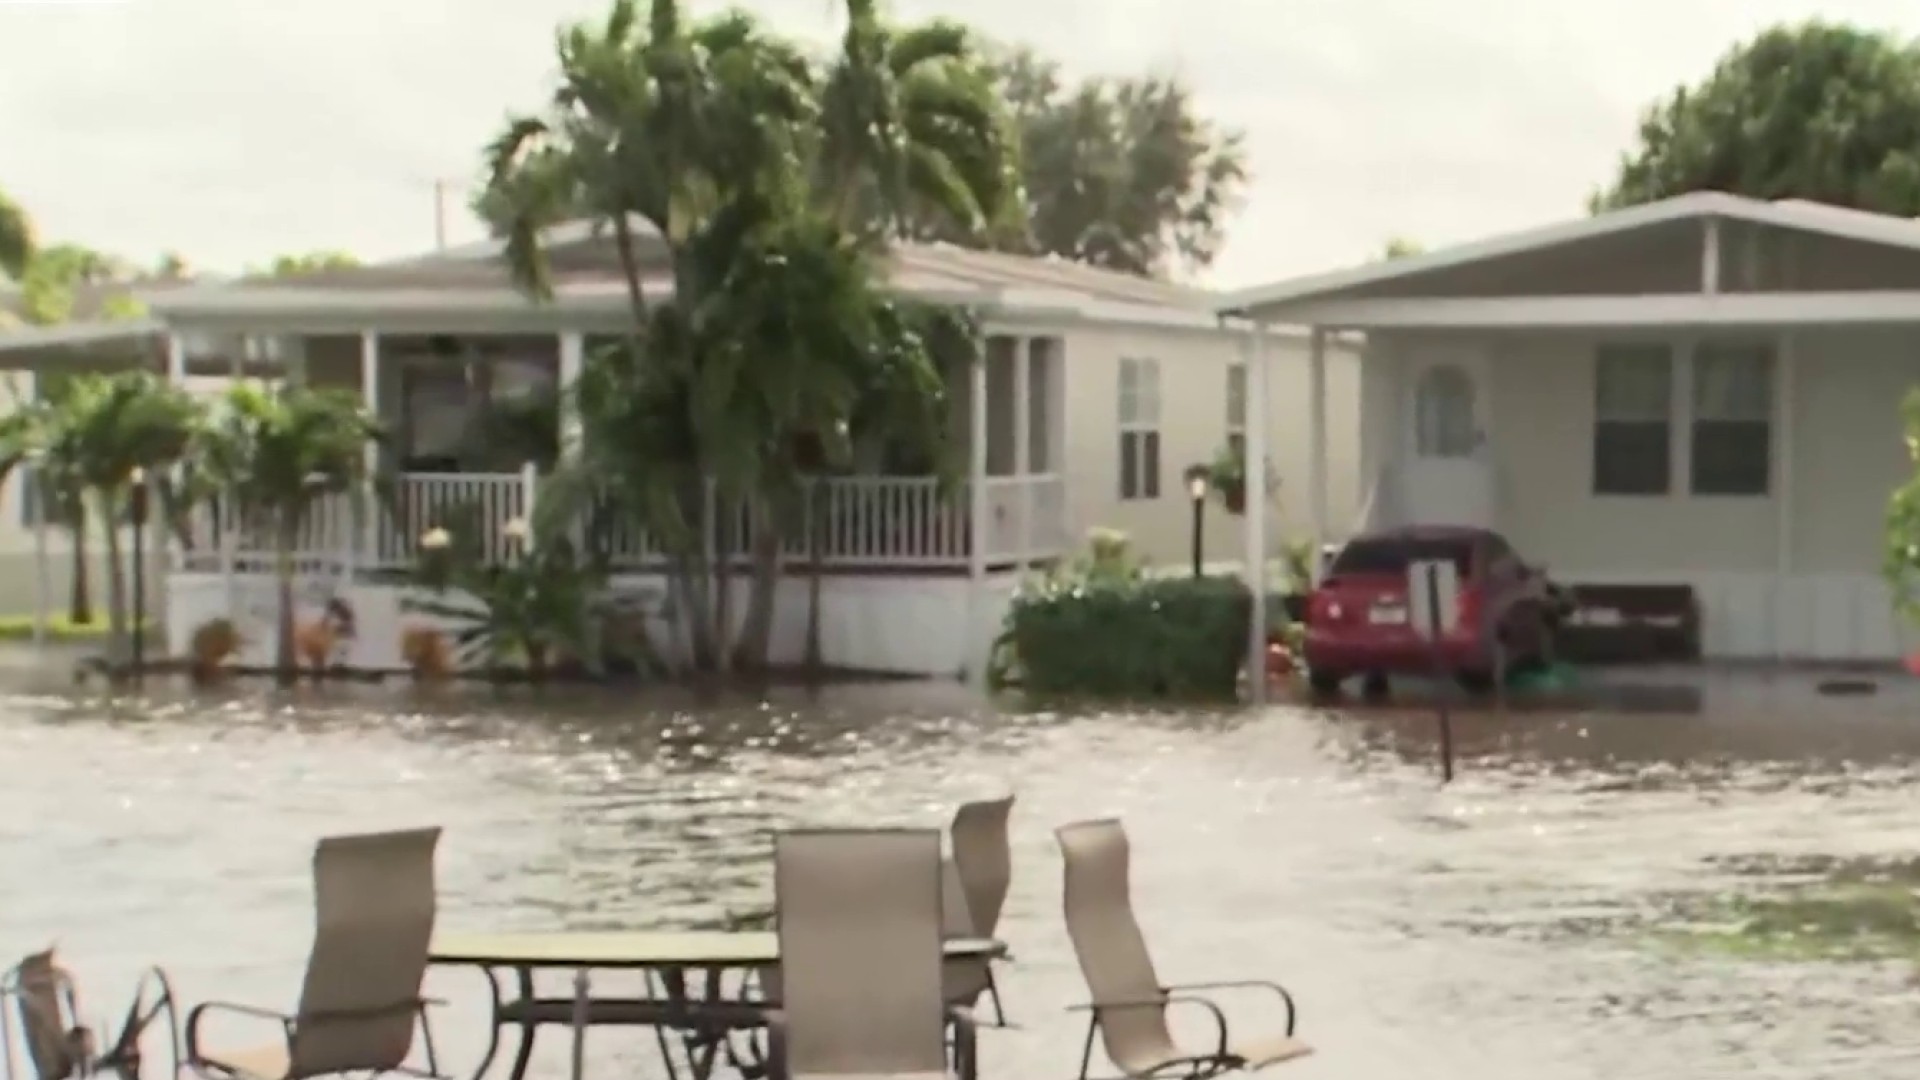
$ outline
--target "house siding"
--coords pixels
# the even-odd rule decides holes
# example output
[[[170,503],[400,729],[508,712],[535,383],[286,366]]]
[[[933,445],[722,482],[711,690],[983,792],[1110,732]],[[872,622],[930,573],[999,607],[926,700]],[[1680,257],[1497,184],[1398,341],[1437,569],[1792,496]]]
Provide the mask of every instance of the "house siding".
[[[1117,528],[1131,536],[1136,550],[1153,564],[1180,565],[1190,559],[1192,519],[1183,474],[1189,465],[1209,462],[1226,441],[1228,370],[1242,360],[1242,337],[1237,334],[1076,327],[1064,333],[1066,400],[1065,445],[1070,519],[1078,536],[1095,527]],[[1269,379],[1268,454],[1280,486],[1269,508],[1269,538],[1276,554],[1283,539],[1304,539],[1312,532],[1309,344],[1303,335],[1274,332],[1265,342]],[[1364,496],[1359,467],[1359,367],[1357,350],[1340,340],[1330,341],[1326,357],[1329,531],[1336,536],[1349,532]],[[1148,358],[1160,361],[1161,494],[1153,500],[1121,500],[1118,408],[1121,359]],[[1209,561],[1238,561],[1244,557],[1244,521],[1210,500],[1205,525],[1205,554]]]
[[[1903,654],[1914,637],[1891,610],[1891,597],[1880,576],[1884,516],[1890,492],[1911,475],[1898,405],[1920,382],[1920,328],[1808,328],[1792,332],[1795,373],[1790,391],[1775,378],[1774,475],[1767,496],[1693,496],[1679,482],[1674,493],[1646,498],[1592,495],[1595,353],[1603,337],[1591,333],[1482,336],[1475,343],[1488,355],[1488,408],[1498,496],[1495,523],[1527,556],[1546,563],[1560,581],[1666,581],[1691,583],[1701,595],[1709,656],[1879,661]],[[1430,337],[1374,334],[1367,347],[1365,437],[1369,465],[1389,468],[1405,445],[1402,371],[1404,358],[1430,345]],[[1791,454],[1783,458],[1781,416],[1791,416]]]

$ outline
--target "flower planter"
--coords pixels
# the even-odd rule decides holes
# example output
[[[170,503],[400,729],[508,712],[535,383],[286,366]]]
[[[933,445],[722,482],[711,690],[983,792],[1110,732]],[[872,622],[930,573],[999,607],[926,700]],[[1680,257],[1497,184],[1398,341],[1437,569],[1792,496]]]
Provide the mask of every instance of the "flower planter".
[[[1244,513],[1246,503],[1244,485],[1224,485],[1219,489],[1223,504],[1229,513],[1239,515]]]

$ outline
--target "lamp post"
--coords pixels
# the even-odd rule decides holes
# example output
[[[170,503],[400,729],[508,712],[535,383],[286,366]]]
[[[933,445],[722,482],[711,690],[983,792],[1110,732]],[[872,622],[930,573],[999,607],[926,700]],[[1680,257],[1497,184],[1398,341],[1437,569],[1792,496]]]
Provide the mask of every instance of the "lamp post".
[[[1191,538],[1192,550],[1192,575],[1197,578],[1203,576],[1204,524],[1205,503],[1209,488],[1209,469],[1202,464],[1188,467],[1185,474],[1192,513]]]
[[[136,680],[141,676],[144,662],[145,581],[144,539],[148,514],[148,496],[145,470],[137,466],[128,474],[131,487],[130,504],[130,515],[133,528],[132,537],[132,615],[131,672]]]
[[[36,447],[27,454],[28,471],[22,497],[30,498],[33,510],[32,521],[35,565],[35,616],[33,628],[33,639],[36,649],[45,649],[47,638],[50,605],[47,525],[49,514],[50,490],[45,478],[45,452]]]

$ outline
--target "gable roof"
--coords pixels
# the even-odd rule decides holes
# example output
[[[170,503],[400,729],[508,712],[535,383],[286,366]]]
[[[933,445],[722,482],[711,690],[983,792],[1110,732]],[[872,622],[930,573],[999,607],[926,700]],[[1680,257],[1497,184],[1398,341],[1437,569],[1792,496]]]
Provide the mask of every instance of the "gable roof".
[[[1216,305],[1222,315],[1247,315],[1257,310],[1343,291],[1635,231],[1673,222],[1714,219],[1737,221],[1877,245],[1920,251],[1920,221],[1796,199],[1765,201],[1719,192],[1703,191],[1505,234],[1396,259],[1295,278],[1270,285],[1236,291],[1223,296]]]

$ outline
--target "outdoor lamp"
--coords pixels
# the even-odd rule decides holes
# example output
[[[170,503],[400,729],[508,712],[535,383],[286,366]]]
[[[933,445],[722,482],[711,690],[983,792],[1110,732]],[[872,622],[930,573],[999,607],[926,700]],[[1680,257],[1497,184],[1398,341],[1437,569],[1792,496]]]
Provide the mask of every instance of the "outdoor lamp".
[[[1192,573],[1195,578],[1203,576],[1204,518],[1205,502],[1210,484],[1210,471],[1206,465],[1189,466],[1185,473],[1192,514],[1191,535],[1192,553]]]

